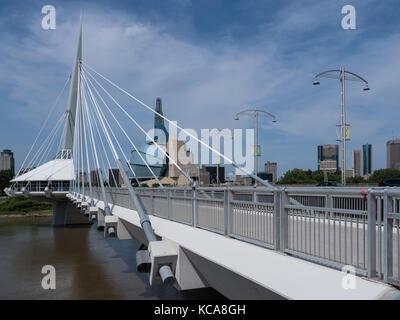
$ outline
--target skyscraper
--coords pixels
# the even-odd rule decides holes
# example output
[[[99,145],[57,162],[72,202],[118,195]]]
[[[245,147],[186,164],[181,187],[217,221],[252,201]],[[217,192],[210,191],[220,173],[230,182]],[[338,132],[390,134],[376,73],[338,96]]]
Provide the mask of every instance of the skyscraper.
[[[14,161],[13,152],[12,151],[8,149],[4,149],[0,154],[0,171],[5,170],[11,170],[13,176],[15,173],[15,165]]]
[[[363,175],[363,167],[364,169],[363,162],[363,154],[362,150],[358,149],[359,150],[353,150],[352,155],[352,165],[354,177],[359,177]]]
[[[337,145],[322,145],[318,146],[318,170],[325,170],[331,172],[333,172],[338,171],[339,167],[339,146]]]
[[[162,106],[162,102],[161,98],[157,98],[156,101],[156,106],[155,111],[159,114],[155,114],[154,121],[154,132],[155,130],[154,136],[154,140],[159,143],[164,144],[168,143],[168,132],[166,128],[164,123],[164,119],[160,116],[163,116]]]
[[[363,145],[362,150],[362,158],[363,160],[362,164],[363,172],[362,170],[362,175],[365,176],[372,174],[373,169],[372,168],[372,145],[367,143]]]
[[[272,182],[275,183],[276,183],[277,179],[277,162],[271,162],[267,161],[265,164],[265,173],[272,174]]]
[[[391,140],[387,142],[387,168],[397,169],[400,170],[400,140]]]

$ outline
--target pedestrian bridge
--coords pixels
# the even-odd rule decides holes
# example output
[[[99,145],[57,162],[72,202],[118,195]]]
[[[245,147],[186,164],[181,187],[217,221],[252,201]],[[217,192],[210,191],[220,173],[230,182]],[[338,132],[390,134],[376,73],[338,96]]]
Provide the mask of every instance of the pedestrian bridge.
[[[54,202],[53,225],[62,225],[94,222],[106,237],[117,237],[122,240],[136,239],[142,244],[136,254],[138,271],[149,273],[150,284],[162,282],[182,290],[211,287],[230,299],[397,299],[400,282],[399,208],[400,192],[399,188],[311,188],[275,187],[238,165],[234,161],[196,137],[86,64],[82,59],[82,22],[79,29],[77,48],[71,75],[65,84],[60,96],[70,80],[67,109],[44,138],[36,153],[32,153],[49,117],[45,121],[17,175],[5,191],[11,197],[21,197]],[[254,179],[259,187],[241,188],[236,187],[208,188],[200,186],[184,169],[182,163],[163,148],[156,137],[149,135],[136,118],[138,111],[130,112],[127,100],[153,115],[158,126],[164,127],[164,120],[189,136],[229,165]],[[131,132],[132,128],[139,131],[187,181],[189,188],[172,188],[164,186],[134,142],[137,132]],[[134,149],[158,184],[159,188],[143,188],[126,154]],[[124,103],[120,104],[112,90],[124,95]],[[139,186],[135,188],[128,176],[128,171]],[[121,175],[122,183],[118,183],[114,171]],[[124,188],[111,188],[124,184]]]

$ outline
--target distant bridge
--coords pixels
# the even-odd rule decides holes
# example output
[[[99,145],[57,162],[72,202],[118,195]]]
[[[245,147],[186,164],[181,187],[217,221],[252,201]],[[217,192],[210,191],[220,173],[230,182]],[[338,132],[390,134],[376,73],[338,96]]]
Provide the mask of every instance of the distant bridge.
[[[243,169],[218,151],[199,141],[204,146],[238,169],[253,177],[261,186],[252,188],[230,187],[203,188],[197,185],[170,155],[147,133],[136,119],[104,88],[107,83],[132,99],[136,103],[167,121],[171,121],[87,65],[82,60],[82,23],[79,32],[77,49],[72,71],[67,110],[29,161],[30,150],[19,173],[12,181],[11,187],[5,190],[9,196],[51,201],[55,204],[53,225],[96,223],[99,230],[104,230],[104,237],[117,237],[122,240],[135,238],[143,244],[136,254],[138,271],[149,273],[150,284],[161,282],[172,284],[179,290],[212,287],[230,299],[399,299],[400,266],[400,189],[370,188],[366,190],[358,188],[274,187]],[[132,186],[127,174],[128,169],[137,177],[124,152],[118,132],[137,151],[135,143],[114,111],[110,108],[111,104],[158,148],[189,182],[191,187],[171,188],[163,186],[144,158],[142,160],[159,184],[159,188],[147,188]],[[113,183],[107,174],[113,166],[119,168],[125,187],[110,187]],[[46,158],[60,128],[62,133],[56,156],[48,162]],[[356,273],[355,278],[341,271],[343,267]],[[92,182],[92,170],[98,178]]]

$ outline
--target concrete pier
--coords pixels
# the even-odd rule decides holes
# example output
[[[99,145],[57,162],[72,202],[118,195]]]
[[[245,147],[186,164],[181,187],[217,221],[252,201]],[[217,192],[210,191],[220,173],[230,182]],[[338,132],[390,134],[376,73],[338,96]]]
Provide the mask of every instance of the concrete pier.
[[[84,224],[90,224],[92,223],[87,216],[84,216],[80,209],[77,208],[67,199],[63,200],[58,200],[54,201],[53,218],[52,225],[55,226],[77,225]]]

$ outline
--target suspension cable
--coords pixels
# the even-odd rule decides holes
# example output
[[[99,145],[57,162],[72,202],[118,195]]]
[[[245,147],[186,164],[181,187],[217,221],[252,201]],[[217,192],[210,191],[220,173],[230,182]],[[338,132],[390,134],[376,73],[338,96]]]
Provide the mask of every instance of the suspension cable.
[[[177,168],[193,186],[194,184],[194,180],[177,164],[175,160],[170,157],[164,150],[164,149],[157,144],[154,139],[150,136],[149,135],[132,116],[128,113],[126,111],[114,98],[93,76],[88,72],[87,73],[96,83],[113,101],[124,113],[146,136],[149,139],[153,142],[156,146]]]
[[[113,136],[117,144],[127,163],[129,167],[133,173],[136,180],[139,186],[141,185],[141,184],[137,177],[135,172],[132,168],[119,143],[113,131],[107,121],[107,125],[108,125]],[[99,108],[97,100],[93,94],[91,89],[86,80],[85,76],[82,74],[85,84],[87,87],[89,94],[90,99],[92,100],[92,104],[94,105],[96,109],[100,109]],[[114,179],[115,184],[116,182],[113,171],[112,172]],[[104,152],[106,152],[105,149],[104,144],[103,146]],[[97,130],[98,130],[100,130],[97,127],[97,122],[96,125]],[[98,131],[99,137],[100,135],[99,131]],[[103,145],[103,140],[101,140],[101,141]],[[108,156],[107,159],[108,161]]]
[[[131,140],[129,136],[123,128],[120,123],[110,109],[107,104],[94,86],[90,79],[87,79],[85,75],[83,75],[84,80],[86,83],[86,85],[91,85],[101,100],[103,104],[107,109],[119,127],[138,154],[143,162],[147,167],[161,188],[163,188],[162,184],[151,168],[147,162],[143,157],[132,140]],[[104,115],[103,116],[105,119],[107,126],[109,127],[112,134],[120,149],[123,154],[125,159],[134,175],[136,177],[136,175],[123,151],[116,138],[107,119]],[[141,185],[138,179],[136,178],[139,186]],[[103,113],[102,111],[99,107],[100,112]],[[91,90],[89,86],[88,86],[89,89],[91,93]]]
[[[101,169],[98,157],[96,145],[93,132],[92,120],[89,111],[89,109],[87,101],[86,96],[82,96],[84,97],[84,107],[88,121],[89,129],[92,145],[92,150],[94,150],[95,158],[100,185],[104,203],[104,210],[106,215],[110,215],[111,214],[110,209],[108,204],[105,190],[104,185],[103,177],[102,176]]]
[[[189,132],[153,109],[149,106],[117,85],[107,78],[95,70],[85,63],[84,62],[84,67],[88,68],[113,86],[121,91],[130,97],[138,103],[165,120],[170,124],[181,130],[186,134],[219,156],[226,160],[228,164],[232,164],[233,166],[247,175],[251,176],[251,177],[265,186],[270,189],[277,189],[271,185],[257,176],[249,172],[237,164],[231,159],[226,156],[199,139]]]
[[[70,80],[71,76],[69,76],[66,81],[61,91],[58,95],[50,111],[42,125],[40,129],[38,134],[35,139],[23,162],[20,169],[17,174],[16,176],[19,176],[21,171],[24,167],[25,163],[29,156],[42,132],[50,117],[54,111],[57,105],[60,98],[64,92],[65,89],[67,85]]]

